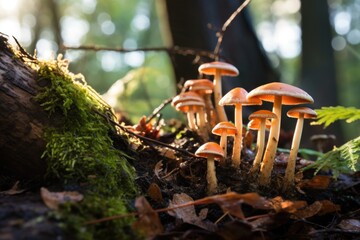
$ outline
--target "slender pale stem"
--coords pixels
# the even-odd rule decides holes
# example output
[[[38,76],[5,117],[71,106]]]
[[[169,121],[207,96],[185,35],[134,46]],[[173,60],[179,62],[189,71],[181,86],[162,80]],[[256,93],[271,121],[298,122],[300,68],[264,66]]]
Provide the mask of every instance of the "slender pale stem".
[[[304,118],[304,114],[300,114],[300,115],[297,121],[293,137],[290,153],[288,160],[287,169],[286,167],[284,182],[284,189],[286,189],[294,182],[295,170],[297,154],[299,149],[300,143],[303,127]]]
[[[206,123],[205,116],[205,112],[203,107],[199,107],[197,114],[197,121],[199,134],[203,139],[205,142],[208,141],[209,137],[207,128]]]
[[[235,126],[237,130],[237,132],[234,137],[234,141],[232,157],[232,165],[237,168],[240,166],[241,158],[242,138],[242,130],[243,126],[242,119],[242,105],[240,104],[235,104],[235,116],[234,120],[235,122]]]
[[[280,96],[274,96],[274,100],[273,111],[276,114],[277,118],[272,119],[271,123],[271,127],[268,140],[267,145],[262,163],[261,164],[259,179],[259,184],[262,185],[266,185],[269,183],[273,166],[274,161],[276,154],[279,138],[280,133],[281,117],[281,113],[282,97]]]
[[[219,122],[223,122],[221,121],[227,122],[228,120],[225,112],[224,107],[219,105],[219,102],[222,97],[222,93],[221,76],[221,71],[220,69],[216,69],[216,72],[214,78],[214,96],[215,106],[218,117]]]
[[[187,113],[188,124],[190,129],[195,131],[196,129],[196,121],[194,113],[192,109],[190,109]]]
[[[220,144],[219,144],[221,147],[224,153],[224,158],[221,162],[222,165],[225,165],[225,160],[227,156],[227,132],[225,131],[223,131],[220,138]]]
[[[264,118],[265,119],[261,119],[259,131],[258,129],[257,144],[256,148],[257,150],[256,156],[251,169],[251,173],[256,173],[258,170],[260,166],[261,160],[263,156],[265,143],[265,125],[266,119]]]
[[[215,168],[214,159],[213,157],[208,157],[207,160],[207,173],[206,177],[207,181],[207,191],[208,195],[212,195],[216,193],[217,191],[217,180]]]

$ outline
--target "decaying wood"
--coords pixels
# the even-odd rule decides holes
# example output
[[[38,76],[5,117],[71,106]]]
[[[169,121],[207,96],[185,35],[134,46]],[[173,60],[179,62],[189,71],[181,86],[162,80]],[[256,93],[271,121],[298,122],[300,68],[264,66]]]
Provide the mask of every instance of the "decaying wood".
[[[21,179],[31,179],[39,177],[43,175],[46,169],[45,161],[41,157],[45,147],[45,142],[42,138],[44,126],[48,126],[50,121],[47,115],[38,103],[34,99],[40,87],[36,80],[36,72],[24,63],[21,57],[15,55],[5,36],[0,35],[0,177],[9,177]],[[0,180],[0,188],[3,183]]]

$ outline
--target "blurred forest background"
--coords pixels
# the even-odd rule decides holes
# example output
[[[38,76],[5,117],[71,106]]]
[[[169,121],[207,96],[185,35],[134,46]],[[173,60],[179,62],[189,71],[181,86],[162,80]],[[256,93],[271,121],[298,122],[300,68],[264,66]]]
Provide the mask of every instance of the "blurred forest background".
[[[200,50],[212,52],[216,44],[216,32],[220,30],[223,23],[242,2],[237,0],[111,0],[0,0],[0,32],[17,38],[24,48],[33,54],[35,49],[38,58],[54,58],[60,53],[70,60],[70,70],[75,73],[82,73],[89,84],[101,94],[106,94],[109,103],[136,122],[141,115],[148,115],[166,99],[175,95],[178,83],[189,78],[198,78],[196,71],[198,64],[210,59],[202,57]],[[222,56],[226,60],[233,63],[240,70],[239,87],[246,80],[250,81],[253,76],[257,82],[281,81],[302,87],[312,95],[316,102],[315,107],[340,105],[360,108],[360,0],[253,0],[242,14],[238,16],[224,36]],[[163,50],[175,46],[192,48],[187,59],[194,68],[186,70],[180,59],[176,59],[173,52]],[[336,133],[343,141],[359,136],[360,123],[341,124],[341,133]],[[96,46],[116,49],[119,51],[72,49],[67,49],[63,47]],[[180,117],[171,107],[166,107],[163,112],[165,118]],[[245,89],[251,91],[252,84],[244,83]],[[264,62],[257,68],[256,59]],[[254,54],[262,55],[258,58],[254,58]],[[237,25],[239,29],[239,33],[235,32]],[[257,51],[248,51],[253,47]],[[253,43],[250,47],[246,41]],[[237,45],[236,38],[240,39]]]

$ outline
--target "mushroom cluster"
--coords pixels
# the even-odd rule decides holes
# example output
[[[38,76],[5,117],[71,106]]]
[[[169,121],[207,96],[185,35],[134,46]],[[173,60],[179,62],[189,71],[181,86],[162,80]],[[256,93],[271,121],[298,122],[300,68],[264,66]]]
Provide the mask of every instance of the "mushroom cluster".
[[[273,82],[257,87],[248,93],[245,89],[237,87],[222,96],[221,76],[238,76],[238,70],[233,65],[223,62],[209,62],[201,65],[198,70],[202,74],[215,76],[212,83],[210,79],[190,79],[185,82],[183,92],[173,99],[172,104],[176,109],[187,114],[189,129],[197,132],[206,143],[200,147],[196,153],[197,156],[207,158],[208,162],[207,180],[208,184],[208,194],[214,194],[217,188],[214,159],[219,159],[221,165],[227,165],[228,149],[228,136],[234,137],[231,155],[231,165],[236,168],[240,168],[241,160],[241,151],[243,147],[242,137],[243,133],[243,124],[242,107],[250,105],[262,105],[263,101],[273,102],[273,110],[260,110],[253,113],[249,116],[248,128],[257,130],[256,155],[250,173],[258,176],[258,185],[269,185],[271,174],[279,140],[282,110],[282,105],[295,105],[313,103],[313,98],[307,93],[301,89],[292,85],[279,82]],[[287,116],[298,119],[284,179],[285,190],[292,185],[294,180],[296,158],[300,142],[303,120],[307,118],[316,118],[316,113],[307,107],[299,107],[289,111]],[[234,105],[234,121],[229,122],[223,107],[227,105]],[[266,145],[265,132],[269,128],[269,137]],[[220,136],[219,144],[214,142],[215,135]]]

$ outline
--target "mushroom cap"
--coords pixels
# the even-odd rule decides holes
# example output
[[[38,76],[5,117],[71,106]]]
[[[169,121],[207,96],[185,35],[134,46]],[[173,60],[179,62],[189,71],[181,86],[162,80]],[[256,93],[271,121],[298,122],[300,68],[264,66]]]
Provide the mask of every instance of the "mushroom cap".
[[[257,118],[255,118],[251,120],[247,125],[248,128],[254,130],[259,130],[261,125],[261,119]],[[265,125],[266,129],[270,129],[271,127],[271,121],[267,119],[265,121]]]
[[[234,88],[221,98],[219,102],[219,105],[223,106],[226,105],[233,105],[237,104],[248,105],[261,105],[262,103],[262,101],[261,100],[257,98],[253,98],[249,101],[247,98],[248,93],[245,89],[237,87],[238,88]]]
[[[268,119],[273,118],[277,118],[276,114],[268,110],[260,110],[256,111],[249,115],[249,120],[255,119],[259,119],[263,118]]]
[[[196,156],[199,157],[207,158],[211,156],[213,156],[215,160],[216,159],[222,158],[224,157],[224,153],[220,145],[214,142],[208,142],[199,147],[195,153]]]
[[[187,89],[188,87],[190,91],[195,91],[200,93],[211,94],[213,91],[214,86],[212,81],[208,79],[189,79],[184,83],[184,87]]]
[[[191,110],[195,110],[195,111],[200,108],[205,106],[205,103],[202,101],[186,101],[178,103],[175,107],[177,111],[188,112]]]
[[[308,103],[313,103],[314,101],[312,97],[307,93],[301,89],[297,87],[285,83],[277,82],[273,82],[258,87],[249,92],[248,99],[255,97],[257,97],[265,101],[274,102],[275,96],[282,96],[282,105],[294,105]]]
[[[312,119],[317,118],[317,113],[313,110],[311,108],[305,107],[296,107],[291,109],[287,112],[287,116],[291,118],[299,118],[301,113],[302,114],[305,119]]]
[[[239,74],[238,69],[234,66],[228,63],[215,61],[215,62],[206,63],[201,65],[200,66],[198,69],[199,72],[208,75],[215,75],[217,69],[221,70],[220,71],[220,74],[224,76],[236,76]]]
[[[216,135],[220,135],[224,132],[226,132],[227,135],[235,135],[237,133],[237,129],[234,124],[233,124],[229,122],[219,122],[217,125],[216,124],[212,130],[212,133]]]
[[[194,92],[183,92],[173,98],[172,103],[171,101],[172,106],[176,106],[178,103],[188,101],[203,101],[202,97],[198,94]]]

